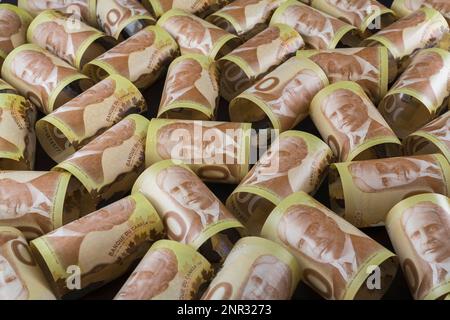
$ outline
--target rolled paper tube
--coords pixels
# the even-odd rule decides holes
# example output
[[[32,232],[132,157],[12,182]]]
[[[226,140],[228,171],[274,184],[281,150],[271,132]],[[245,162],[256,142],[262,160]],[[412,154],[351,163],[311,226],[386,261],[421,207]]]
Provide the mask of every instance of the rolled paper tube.
[[[97,57],[112,47],[115,43],[114,39],[105,35],[105,34],[79,20],[73,19],[70,15],[51,10],[43,12],[36,17],[30,25],[27,34],[28,42],[33,43],[57,56],[71,65],[78,69],[82,69],[85,64]]]
[[[331,85],[320,91],[314,98],[311,103],[311,118],[318,129],[323,139],[328,143],[339,162],[358,160],[364,160],[396,155],[400,155],[401,143],[360,86],[356,82],[342,81]]]
[[[210,23],[184,11],[179,9],[172,9],[164,14],[158,21],[158,25],[164,28],[177,42],[180,48],[181,54],[200,54],[208,56],[213,59],[217,59],[227,54],[241,44],[241,40],[236,36]]]
[[[363,46],[385,46],[403,69],[412,54],[417,50],[436,45],[449,29],[448,23],[442,15],[434,9],[425,7],[418,10],[409,15],[398,20],[365,40],[360,44]]]
[[[316,137],[308,133],[297,131],[287,131],[282,133],[255,165],[241,183],[233,192],[227,200],[226,204],[230,211],[247,227],[249,234],[258,235],[266,219],[274,208],[282,199],[295,192],[304,191],[313,195],[324,179],[333,157],[331,149],[322,141]]]
[[[228,229],[214,235],[205,242],[197,251],[204,256],[211,264],[213,268],[215,273],[220,270],[226,258],[229,254],[233,248],[235,244],[242,236],[245,232],[240,229]],[[202,288],[201,293],[206,289]]]
[[[18,7],[23,9],[30,13],[31,15],[36,16],[42,12],[51,9],[55,10],[72,15],[74,19],[81,19],[90,25],[95,27],[97,26],[96,7],[97,0],[67,0],[63,1],[55,0],[49,0],[45,1],[39,0],[18,0]]]
[[[296,0],[290,0],[283,3],[275,12],[272,17],[270,24],[272,25],[277,23],[286,24],[294,28],[303,38],[308,47],[314,49],[332,49],[338,46],[354,46],[361,40],[356,37],[356,28],[338,19],[328,15],[307,5],[301,3]]]
[[[0,4],[0,69],[3,62],[7,55],[15,48],[27,42],[26,36],[27,30],[32,18],[27,12],[11,4]]]
[[[76,219],[85,214],[92,211],[95,207],[86,191],[77,180],[73,178],[68,173],[24,171],[0,171],[0,205],[2,208],[0,215],[0,225],[14,227],[22,231],[28,240],[34,239]]]
[[[408,136],[404,141],[404,149],[406,154],[411,155],[431,154],[436,153],[442,153],[450,163],[450,110],[445,113],[417,131]]]
[[[3,170],[33,170],[35,160],[36,136],[34,127],[37,115],[35,107],[23,97],[16,94],[5,93],[0,95],[0,168]]]
[[[432,48],[421,51],[414,57],[409,65],[390,89],[379,105],[379,110],[399,138],[403,138],[425,125],[438,115],[447,105],[447,100],[450,93],[450,53],[442,49],[436,48]]]
[[[40,109],[43,113],[48,114],[70,100],[74,98],[87,89],[93,84],[92,80],[80,73],[73,67],[64,61],[34,44],[24,44],[11,52],[5,61],[2,68],[2,77]]]
[[[146,163],[147,167],[157,162],[170,159],[185,163],[198,177],[207,182],[226,183],[239,183],[248,173],[250,164],[251,142],[251,123],[239,123],[204,121],[180,120],[152,119],[149,126],[146,144]]]
[[[135,194],[115,202],[31,242],[31,249],[37,261],[50,283],[55,294],[58,298],[65,297],[79,297],[117,278],[125,273],[133,262],[144,256],[153,241],[161,239],[163,235],[163,224],[156,211],[143,195]],[[73,274],[77,274],[79,278],[76,282],[73,278]]]
[[[450,166],[448,161],[440,154],[409,157],[401,157],[344,163],[332,164],[329,179],[329,187],[331,208],[341,216],[359,228],[383,225],[387,214],[392,207],[405,198],[422,193],[438,193],[448,196],[450,192]]]
[[[292,296],[300,280],[300,269],[295,257],[282,247],[274,242],[262,238],[254,237],[247,237],[240,240],[235,246],[226,260],[221,270],[213,280],[202,298],[204,300],[289,300]]]
[[[194,14],[199,17],[203,18],[219,9],[223,6],[232,1],[233,0],[142,0],[144,5],[154,16],[158,18],[168,11],[172,9],[180,9],[188,13]]]
[[[158,113],[158,118],[201,120],[212,120],[216,116],[219,99],[219,75],[217,67],[213,60],[205,56],[197,54],[190,54],[181,56],[172,62],[170,66],[167,74]]]
[[[233,122],[249,122],[256,123],[258,127],[270,127],[281,131],[285,131],[291,129],[308,116],[310,103],[315,95],[319,91],[329,84],[327,77],[321,68],[313,62],[305,58],[299,57],[293,57],[265,76],[254,85],[246,90],[231,101],[229,109],[230,117]]]
[[[391,241],[399,257],[404,274],[414,298],[429,300],[441,299],[450,293],[450,252],[449,248],[450,224],[450,198],[439,194],[421,194],[403,200],[391,209],[386,220],[386,226]]]
[[[140,89],[145,89],[155,82],[168,64],[178,55],[178,46],[175,41],[164,29],[158,26],[149,26],[121,43],[84,66],[83,72],[98,82],[110,75],[119,74],[123,76],[132,82]]]
[[[394,0],[391,8],[392,8],[399,17],[404,17],[410,14],[424,6],[433,8],[438,11],[446,18],[447,22],[450,22],[450,3],[445,0]]]
[[[142,5],[138,0],[97,0],[96,10],[98,23],[104,32],[108,35],[120,40],[126,39],[134,35],[147,26],[155,24],[156,22],[152,16]]]
[[[20,231],[14,228],[0,226],[0,283],[2,284],[0,292],[0,300],[56,300],[43,274],[31,254],[28,244],[23,235]]]
[[[382,4],[375,0],[312,0],[311,5],[315,8],[330,15],[358,28],[365,36],[369,35],[375,31],[385,28],[396,20],[396,16],[393,10],[386,7]]]
[[[209,262],[200,254],[190,246],[169,240],[158,240],[150,249],[115,297],[114,300],[192,300],[196,298],[202,286],[212,278],[213,271]]]
[[[136,179],[144,169],[144,155],[146,135],[149,121],[141,115],[133,114],[126,117],[115,125],[104,132],[68,158],[52,169],[59,171],[64,170],[74,175],[83,185],[97,202],[103,201],[126,194],[131,188]]]
[[[18,94],[17,90],[11,86],[11,85],[4,81],[5,80],[0,79],[0,94],[6,93],[13,94]]]
[[[79,150],[98,136],[128,115],[134,113],[144,113],[147,109],[147,105],[144,98],[137,88],[127,79],[119,75],[112,75],[98,83],[80,95],[59,108],[52,113],[39,120],[36,125],[37,136],[42,147],[53,160],[58,163],[66,159],[74,153]]]
[[[375,299],[380,299],[388,289],[398,269],[398,260],[395,254],[385,248],[304,192],[300,192],[291,195],[283,200],[273,211],[265,223],[261,235],[280,244],[296,257],[301,269],[302,280],[323,297],[330,300]]]
[[[329,80],[331,84],[341,81],[353,81],[360,85],[374,104],[378,104],[382,98],[386,95],[388,88],[388,83],[392,82],[396,79],[397,71],[397,65],[395,61],[389,53],[386,47],[380,47],[354,48],[348,48],[325,50],[301,50],[297,52],[297,56],[305,57],[311,60],[322,68]]]
[[[213,236],[229,229],[243,228],[241,224],[197,176],[185,164],[177,164],[171,160],[165,160],[157,163],[148,168],[137,180],[131,193],[141,192],[152,202],[165,224],[169,239],[190,245],[195,249],[201,249],[202,245]]]
[[[236,0],[210,15],[206,20],[227,31],[238,36],[245,41],[251,38],[266,28],[268,25],[273,13],[285,0]]]
[[[246,42],[218,61],[221,74],[221,79],[220,88],[222,97],[229,101],[254,84],[265,75],[292,56],[296,51],[304,46],[303,38],[292,28],[284,24],[274,24],[258,34]]]

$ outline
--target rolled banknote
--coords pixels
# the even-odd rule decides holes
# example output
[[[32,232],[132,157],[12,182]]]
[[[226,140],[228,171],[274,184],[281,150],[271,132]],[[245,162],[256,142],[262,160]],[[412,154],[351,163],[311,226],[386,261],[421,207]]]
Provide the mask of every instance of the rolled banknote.
[[[202,298],[204,300],[288,300],[290,299],[300,280],[300,269],[294,257],[289,252],[279,245],[274,242],[262,238],[254,237],[247,237],[240,240],[235,246],[226,260],[222,268],[211,283]]]
[[[154,16],[158,18],[168,11],[172,9],[180,9],[188,13],[191,13],[203,18],[219,9],[223,6],[232,1],[233,0],[142,0],[144,5]]]
[[[437,11],[431,8],[424,7],[400,19],[363,41],[361,46],[377,46],[381,45],[386,47],[397,61],[402,71],[410,60],[410,55],[421,49],[435,46],[449,30],[449,25],[443,16]]]
[[[300,266],[302,280],[306,283],[324,298],[334,300],[373,299],[380,299],[388,289],[396,273],[398,266],[397,257],[390,251],[379,244],[310,196],[303,192],[291,195],[283,200],[273,211],[267,220],[261,233],[262,237],[275,241],[291,252],[296,258]]]
[[[18,94],[17,90],[5,81],[1,79],[0,80],[0,94],[6,93],[13,94]]]
[[[134,35],[141,30],[150,25],[152,25],[156,22],[152,15],[147,11],[139,1],[135,0],[97,0],[96,11],[98,23],[102,30],[108,35],[120,40],[126,39]]]
[[[423,193],[437,193],[449,196],[450,190],[450,166],[448,161],[440,154],[406,157],[399,157],[332,164],[329,179],[329,188],[331,207],[335,212],[359,228],[384,225],[386,216],[395,204],[404,199],[413,195]]]
[[[190,14],[180,9],[171,9],[162,16],[158,21],[158,25],[164,28],[177,42],[180,48],[181,54],[200,54],[208,56],[213,59],[217,59],[227,54],[241,44],[241,40],[236,36],[192,14]]]
[[[372,47],[346,48],[326,50],[299,50],[296,56],[305,57],[311,60],[322,68],[329,80],[331,84],[341,81],[351,81],[355,82],[361,86],[369,98],[377,105],[386,94],[388,89],[388,84],[394,81],[397,75],[397,66],[395,61],[384,46]]]
[[[450,22],[450,3],[446,0],[394,0],[391,8],[393,9],[398,16],[403,17],[408,15],[424,6],[433,8],[441,13],[447,20],[447,22]]]
[[[114,46],[115,42],[113,38],[107,36],[103,33],[79,20],[75,20],[68,14],[61,13],[53,10],[47,10],[38,15],[31,23],[27,33],[28,42],[33,43],[57,56],[76,68],[81,69],[87,63]]]
[[[48,283],[31,254],[28,244],[22,233],[15,228],[0,226],[0,300],[56,300],[52,292]]]
[[[175,59],[170,66],[167,74],[158,112],[158,118],[201,120],[211,120],[216,117],[219,100],[219,72],[216,64],[212,59],[200,54],[188,54]]]
[[[135,194],[119,200],[88,215],[62,227],[31,242],[31,248],[36,259],[50,283],[55,294],[58,298],[65,297],[79,297],[115,279],[125,273],[133,262],[144,256],[153,241],[158,240],[163,237],[163,225],[156,211],[143,195]]]
[[[401,144],[399,140],[360,86],[356,82],[342,81],[331,85],[320,91],[314,98],[311,103],[311,118],[318,129],[322,137],[330,146],[339,162],[380,158],[395,155],[399,155]]]
[[[251,138],[251,124],[245,123],[180,120],[152,119],[149,126],[146,143],[146,167],[162,160],[170,159],[185,163],[201,179],[208,182],[227,183],[239,183],[247,174],[250,166]]]
[[[280,5],[273,15],[270,24],[272,25],[278,23],[286,24],[294,28],[303,38],[308,48],[315,49],[332,49],[338,46],[355,46],[361,39],[357,39],[356,28],[340,20],[315,9],[296,0],[289,0]]]
[[[439,194],[421,194],[403,200],[391,209],[386,220],[386,226],[391,241],[399,257],[403,271],[410,288],[412,294],[415,299],[423,299],[427,300],[444,299],[446,295],[450,294],[450,246],[449,242],[450,234],[450,198]]]
[[[267,151],[254,166],[241,183],[228,198],[226,204],[229,209],[247,228],[249,233],[258,236],[266,219],[275,206],[280,203],[282,199],[295,192],[304,191],[313,195],[324,179],[333,157],[331,149],[320,139],[308,133],[299,131],[285,131],[276,139]]]
[[[329,84],[327,77],[321,68],[313,62],[305,58],[299,57],[293,57],[265,76],[255,84],[240,94],[231,101],[229,107],[230,119],[234,122],[249,122],[254,123],[258,128],[270,127],[278,130],[282,132],[291,129],[304,119],[309,115],[309,106],[315,94]]]
[[[450,91],[450,53],[440,48],[431,48],[419,52],[412,60],[405,71],[400,76],[380,103],[379,110],[399,138],[404,138],[429,122],[438,115],[443,109],[447,107],[447,102]]]
[[[28,27],[32,19],[28,12],[13,5],[9,4],[0,4],[0,69],[3,62],[7,55],[15,48],[27,42],[26,35]]]
[[[73,67],[64,61],[34,44],[24,44],[11,52],[5,61],[2,68],[2,77],[35,105],[45,114],[50,113],[57,108],[77,96],[93,84],[92,80],[80,73]]]
[[[146,88],[156,81],[164,69],[178,54],[178,46],[173,38],[162,28],[158,26],[149,26],[139,32],[85,65],[83,72],[96,81],[100,81],[110,75],[119,74],[123,76],[132,82],[140,89]]]
[[[116,300],[191,300],[197,298],[200,288],[210,280],[213,274],[213,271],[209,262],[200,254],[190,246],[171,240],[160,240],[154,243],[137,267],[114,298]]]
[[[243,227],[240,223],[198,177],[185,164],[177,164],[171,160],[165,160],[157,163],[148,168],[137,180],[131,193],[142,192],[153,204],[163,220],[168,234],[169,239],[187,244],[203,252],[204,246],[211,246],[207,243],[219,239],[221,233],[234,231],[238,233],[238,229]],[[233,246],[231,242],[227,250]],[[229,252],[224,252],[225,257]]]
[[[388,8],[376,0],[311,0],[311,6],[334,17],[338,18],[343,21],[358,28],[364,36],[371,35],[374,31],[382,29],[394,22],[396,18],[394,11]]]
[[[447,112],[412,134],[407,137],[404,141],[404,150],[407,155],[416,155],[425,154],[442,153],[450,163],[450,111]]]
[[[24,9],[32,15],[35,16],[44,11],[51,9],[55,10],[72,15],[74,19],[81,19],[92,26],[96,27],[97,23],[96,10],[97,0],[66,0],[62,1],[58,0],[48,0],[44,1],[40,0],[18,0],[18,7]]]
[[[229,101],[254,84],[265,75],[292,56],[298,50],[304,46],[303,40],[296,30],[289,26],[284,24],[274,24],[258,34],[222,58],[218,61],[221,74],[221,79],[220,88],[222,97]]]
[[[441,38],[439,42],[436,46],[437,47],[443,49],[447,51],[450,51],[450,31],[446,33],[445,33],[443,37]]]
[[[0,94],[0,168],[3,170],[33,170],[35,160],[36,136],[34,127],[37,114],[35,107],[27,100],[21,96],[11,93]]]
[[[268,25],[273,13],[285,0],[236,0],[207,17],[206,20],[227,31],[238,36],[245,41],[249,39],[266,28]]]
[[[146,135],[149,122],[145,117],[137,114],[131,114],[100,135],[62,162],[53,168],[53,170],[62,171],[67,171],[76,177],[88,191],[93,199],[99,202],[126,194],[131,188],[136,179],[144,169],[144,156]]]
[[[34,239],[76,219],[94,209],[94,205],[86,191],[76,179],[72,178],[70,174],[54,172],[22,171],[0,171],[0,225],[14,227],[22,231],[27,239]]]
[[[144,113],[147,109],[147,105],[144,98],[137,88],[127,79],[119,75],[113,75],[106,78],[53,112],[38,121],[36,125],[37,136],[42,147],[53,160],[58,163],[64,160],[83,147],[106,130],[130,114],[135,113]]]

